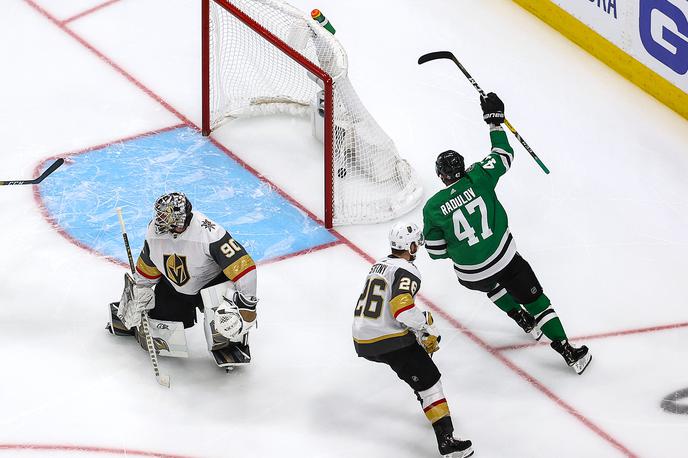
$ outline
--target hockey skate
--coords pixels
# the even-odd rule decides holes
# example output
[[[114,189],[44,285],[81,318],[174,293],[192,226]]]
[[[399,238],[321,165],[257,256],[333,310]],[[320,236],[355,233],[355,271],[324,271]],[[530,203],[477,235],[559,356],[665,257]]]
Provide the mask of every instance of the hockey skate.
[[[445,433],[440,439],[438,443],[439,453],[446,458],[468,458],[474,454],[474,450],[472,448],[472,442],[468,440],[455,439],[451,433]]]
[[[592,356],[588,349],[588,347],[584,345],[578,348],[574,347],[566,340],[559,342],[555,341],[551,342],[550,346],[561,355],[569,366],[579,375],[583,373],[591,361],[592,360]]]
[[[441,455],[446,458],[466,458],[472,456],[474,452],[472,448],[472,442],[468,440],[457,439],[453,437],[454,430],[450,416],[445,416],[432,424],[437,440],[438,448]]]
[[[523,309],[519,307],[519,308],[507,312],[507,315],[515,321],[525,332],[529,334],[537,341],[539,341],[543,334],[539,327],[538,327],[535,319],[530,313]]]
[[[236,366],[246,365],[251,362],[250,348],[247,341],[249,339],[245,339],[241,342],[229,342],[227,346],[216,350],[211,351],[217,365],[229,372]]]

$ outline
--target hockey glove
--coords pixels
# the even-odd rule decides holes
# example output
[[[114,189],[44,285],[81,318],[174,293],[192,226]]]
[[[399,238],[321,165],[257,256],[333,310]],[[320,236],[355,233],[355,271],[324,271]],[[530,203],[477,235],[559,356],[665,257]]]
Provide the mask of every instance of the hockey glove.
[[[416,331],[416,337],[419,344],[425,349],[428,354],[431,354],[439,350],[439,344],[441,337],[434,325],[434,320],[430,311],[423,311],[423,315],[425,316],[425,324],[420,329]]]
[[[483,120],[489,125],[497,125],[501,124],[505,121],[504,108],[504,104],[498,96],[494,93],[490,91],[485,98],[481,97],[480,102],[483,113]]]
[[[429,355],[439,350],[439,341],[440,337],[432,335],[426,333],[420,338],[421,344]]]

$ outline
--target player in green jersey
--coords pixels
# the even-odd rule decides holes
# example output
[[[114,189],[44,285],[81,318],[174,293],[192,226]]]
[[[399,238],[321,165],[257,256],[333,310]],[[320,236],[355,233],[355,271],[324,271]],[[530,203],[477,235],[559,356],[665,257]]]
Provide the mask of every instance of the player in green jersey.
[[[504,121],[504,104],[495,93],[489,93],[481,102],[485,122],[489,125],[492,150],[487,157],[465,169],[463,156],[451,149],[440,154],[436,161],[436,172],[446,187],[430,198],[423,209],[424,229],[427,251],[432,259],[451,258],[459,282],[467,288],[487,293],[488,297],[523,329],[537,340],[544,334],[552,341],[551,345],[579,375],[583,372],[593,357],[586,346],[573,347],[569,342],[560,320],[527,261],[519,255],[512,235],[509,230],[507,214],[496,196],[495,189],[500,177],[508,171],[514,158],[514,152],[501,125]]]

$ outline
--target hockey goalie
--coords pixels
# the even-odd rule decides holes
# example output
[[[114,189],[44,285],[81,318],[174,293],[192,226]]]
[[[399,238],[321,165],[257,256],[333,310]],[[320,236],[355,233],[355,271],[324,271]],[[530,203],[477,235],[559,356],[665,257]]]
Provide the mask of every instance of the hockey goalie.
[[[107,327],[112,334],[135,336],[145,350],[146,345],[140,329],[142,314],[147,311],[150,321],[150,332],[157,352],[162,356],[187,357],[185,330],[196,323],[196,308],[204,312],[204,329],[208,348],[219,367],[228,367],[250,363],[251,358],[248,340],[249,331],[256,322],[256,299],[257,277],[255,262],[245,250],[223,227],[192,208],[192,204],[183,193],[173,192],[159,197],[154,204],[155,216],[148,226],[143,247],[136,263],[135,276],[125,275],[125,288],[120,302],[110,304],[110,321]]]

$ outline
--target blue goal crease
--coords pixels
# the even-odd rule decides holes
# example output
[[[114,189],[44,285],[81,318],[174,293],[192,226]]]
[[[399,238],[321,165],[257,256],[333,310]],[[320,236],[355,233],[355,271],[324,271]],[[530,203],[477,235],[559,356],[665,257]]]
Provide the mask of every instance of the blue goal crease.
[[[182,127],[114,144],[71,157],[71,163],[64,166],[40,185],[39,192],[49,216],[73,239],[101,254],[128,263],[115,208],[121,207],[134,257],[143,244],[147,225],[152,217],[152,208],[156,198],[167,192],[182,191],[188,196],[194,207],[227,229],[246,249],[256,261],[268,260],[325,245],[338,240],[327,229],[278,193],[267,183],[258,178],[193,129]]]

